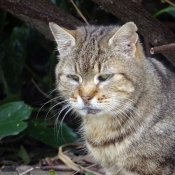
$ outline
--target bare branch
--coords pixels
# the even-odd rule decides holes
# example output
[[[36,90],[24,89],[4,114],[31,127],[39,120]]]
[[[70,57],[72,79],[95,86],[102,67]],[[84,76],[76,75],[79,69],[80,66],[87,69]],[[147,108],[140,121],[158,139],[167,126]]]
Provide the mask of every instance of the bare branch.
[[[68,13],[64,12],[67,17],[74,18],[71,25],[70,20],[68,24],[67,20],[64,20],[64,23],[62,19],[58,18],[60,13],[63,13],[63,11],[54,5],[44,0],[37,0],[34,5],[31,0],[29,5],[28,3],[27,5],[26,0],[16,2],[5,0],[1,0],[0,2],[0,6],[8,10],[13,11],[13,13],[18,13],[16,14],[24,15],[31,18],[36,19],[43,22],[47,23],[51,21],[62,25],[66,25],[67,22],[67,28],[74,28],[75,20],[77,25],[80,22],[75,18],[69,15]],[[53,6],[57,8],[57,13],[54,13],[53,8]],[[35,8],[32,7],[35,6]],[[61,18],[63,18],[62,15]],[[48,5],[46,6],[43,5]],[[42,3],[42,7],[41,5]]]
[[[88,21],[87,20],[81,12],[77,6],[74,2],[73,0],[70,0],[73,5],[77,11],[78,13],[82,18],[87,25],[89,25]]]
[[[169,0],[166,0],[164,1],[171,5],[175,7],[175,3],[174,3]]]
[[[150,51],[151,54],[155,54],[160,53],[164,51],[170,51],[175,50],[175,43],[171,43],[171,44],[164,45],[151,48]]]
[[[75,27],[84,24],[69,14],[61,10],[60,8],[46,0],[22,0],[18,1],[14,0],[0,0],[0,6],[8,11],[25,22],[29,24],[45,35],[47,39],[54,40],[48,27],[48,22],[54,22],[61,26],[69,29],[73,29]],[[113,14],[118,17],[125,22],[134,21],[138,27],[140,32],[152,45],[157,46],[164,45],[175,42],[175,35],[166,27],[162,23],[151,16],[148,12],[144,10],[142,6],[140,6],[141,0],[126,0],[121,2],[120,0],[92,0],[97,3],[107,11]],[[166,51],[162,50],[162,54],[167,57],[167,58],[175,67],[175,51],[173,50]]]
[[[50,15],[42,13],[38,13],[40,12],[36,10],[30,7],[29,7],[26,5],[18,3],[5,1],[6,0],[1,0],[0,2],[0,6],[3,8],[13,11],[15,13],[21,14],[27,16],[31,18],[41,20],[39,21],[47,22],[53,20],[57,20],[53,18],[52,19]]]
[[[37,84],[34,80],[35,79],[31,79],[32,82],[38,91],[47,98],[50,99],[52,98],[48,97],[50,96],[46,94]]]
[[[40,32],[45,35],[46,39],[53,40],[53,37],[50,31],[48,26],[48,22],[54,22],[61,26],[62,26],[69,29],[73,29],[77,26],[79,26],[83,24],[83,23],[74,17],[60,9],[60,8],[46,0],[36,0],[38,1],[33,0],[27,1],[29,0],[22,0],[18,1],[14,0],[0,0],[0,7],[4,8],[6,10],[30,25],[35,28]]]
[[[170,30],[166,27],[159,21],[153,17],[147,11],[146,12],[142,6],[138,5],[136,0],[125,0],[121,2],[121,0],[92,0],[97,4],[102,7],[108,12],[112,13],[123,21],[126,22],[130,21],[134,21],[138,27],[140,34],[147,38],[147,39],[151,44],[155,46],[164,45],[175,42],[175,34]],[[163,50],[162,54],[175,66],[175,52],[171,50],[172,51],[164,52]]]

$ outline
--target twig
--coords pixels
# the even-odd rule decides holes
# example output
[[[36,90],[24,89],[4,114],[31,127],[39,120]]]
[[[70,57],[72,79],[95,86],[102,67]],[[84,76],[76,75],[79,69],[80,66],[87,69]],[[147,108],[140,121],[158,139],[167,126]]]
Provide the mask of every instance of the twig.
[[[82,173],[89,172],[87,173],[91,173],[95,175],[101,175],[101,174],[92,170],[87,167],[84,167],[73,162],[73,160],[64,153],[66,152],[62,150],[70,146],[71,146],[75,147],[74,146],[77,148],[81,148],[82,147],[82,143],[78,142],[77,143],[71,144],[67,144],[59,147],[59,151],[57,156],[53,158],[52,157],[52,161],[58,159],[59,159],[66,165],[71,169],[74,171]]]
[[[169,4],[175,7],[175,4],[169,0],[163,0],[165,1]]]
[[[72,171],[72,169],[65,165],[46,165],[48,166],[44,166],[43,165],[42,170],[51,170],[52,169],[58,171]]]
[[[31,79],[32,82],[39,92],[45,96],[46,98],[50,99],[50,97],[39,87],[33,79]]]
[[[86,172],[91,173],[95,175],[101,175],[100,173],[93,171],[87,168],[82,166],[75,163],[65,154],[64,155],[63,148],[67,146],[68,145],[64,145],[60,147],[59,146],[58,158],[61,160],[69,167],[73,170],[77,172],[83,173]],[[83,146],[81,145],[76,145],[79,146]]]
[[[82,18],[87,25],[89,25],[88,21],[86,19],[77,6],[74,2],[73,0],[70,0],[73,5],[77,11],[78,13]]]
[[[175,43],[171,43],[171,44],[164,45],[151,48],[150,51],[150,52],[152,55],[157,53],[161,53],[163,51],[168,51],[172,50],[170,51],[175,50]]]
[[[18,174],[20,175],[24,175],[32,171],[33,170],[35,169],[32,167],[31,168],[27,170],[22,173]]]

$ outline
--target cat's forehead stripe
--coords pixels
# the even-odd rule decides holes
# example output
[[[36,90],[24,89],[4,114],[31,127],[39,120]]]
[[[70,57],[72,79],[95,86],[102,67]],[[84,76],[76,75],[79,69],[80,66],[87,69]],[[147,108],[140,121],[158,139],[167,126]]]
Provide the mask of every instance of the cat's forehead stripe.
[[[104,37],[108,34],[108,32],[105,27],[99,27],[98,29],[94,27],[95,28],[85,28],[85,29],[87,36],[86,34],[85,38],[87,42],[87,39],[93,38],[97,38],[99,40]]]
[[[82,44],[81,48],[80,48],[78,56],[79,66],[81,72],[88,72],[93,70],[95,61],[96,61],[98,57],[98,53],[99,49],[98,42],[96,36],[88,34],[87,36],[86,34],[85,42],[83,43]]]

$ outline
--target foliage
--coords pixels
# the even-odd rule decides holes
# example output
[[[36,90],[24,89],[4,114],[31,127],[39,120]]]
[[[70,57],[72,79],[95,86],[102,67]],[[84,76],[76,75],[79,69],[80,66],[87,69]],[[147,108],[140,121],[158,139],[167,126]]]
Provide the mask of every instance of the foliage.
[[[20,146],[20,148],[16,155],[22,159],[24,163],[24,164],[28,164],[30,161],[30,157],[27,152],[25,148],[22,146]]]
[[[27,123],[23,122],[23,120],[25,120],[29,118],[32,110],[31,111],[31,107],[28,106],[22,102],[10,102],[12,103],[7,103],[1,106],[0,107],[0,117],[1,115],[0,122],[0,139],[2,139],[4,137],[11,135],[16,135],[20,133],[22,131],[27,127]]]
[[[27,130],[28,130],[29,135],[37,140],[41,141],[42,142],[52,146],[53,147],[58,148],[58,146],[60,146],[66,143],[70,143],[76,140],[77,140],[77,136],[66,124],[58,122],[57,123],[55,127],[56,128],[59,128],[60,126],[60,129],[58,129],[58,132],[53,129],[55,128],[52,127],[46,126],[48,125],[44,122],[46,121],[38,120],[33,120],[28,123],[29,125]]]
[[[0,146],[2,161],[0,158],[0,165],[4,164],[4,160],[11,160],[16,162],[21,161],[26,164],[32,163],[32,161],[44,156],[43,152],[47,154],[53,153],[56,149],[53,149],[63,144],[75,141],[79,138],[74,131],[77,127],[78,124],[71,120],[72,116],[66,114],[65,123],[61,123],[66,111],[62,112],[59,117],[60,121],[55,124],[55,116],[57,116],[62,107],[59,103],[61,101],[56,102],[52,100],[54,97],[59,95],[55,93],[54,78],[54,67],[57,62],[54,42],[53,43],[47,40],[39,33],[37,31],[13,16],[1,9],[0,10],[0,93],[0,140],[1,138]],[[101,24],[110,24],[119,22],[119,19],[106,12],[91,1],[81,0],[74,0],[78,7],[90,23]],[[170,22],[175,19],[175,8],[166,3],[163,4],[159,1],[144,0],[143,5],[150,13],[163,22],[166,20]],[[59,6],[64,10],[81,20],[82,19],[69,0],[49,0],[54,4]],[[56,107],[49,111],[47,110],[55,105]],[[32,158],[29,156],[32,152],[33,156]],[[49,119],[46,118],[48,114]]]
[[[154,16],[157,17],[165,13],[167,13],[171,15],[171,16],[175,18],[175,7],[171,6],[167,7],[157,12]]]
[[[54,67],[57,61],[54,49],[54,43],[49,42],[40,34],[35,30],[29,26],[28,26],[8,13],[7,13],[2,10],[0,12],[1,15],[0,28],[0,94],[0,150],[3,150],[1,156],[5,160],[12,160],[16,162],[21,161],[26,164],[31,163],[30,152],[34,152],[32,148],[30,151],[31,144],[35,146],[38,153],[32,158],[37,160],[37,156],[41,156],[43,149],[49,149],[50,146],[56,148],[63,144],[73,142],[77,140],[77,136],[71,128],[67,124],[58,122],[55,124],[55,118],[46,121],[46,113],[50,119],[51,117],[56,115],[63,106],[59,106],[49,112],[47,109],[59,102],[55,102],[51,100],[54,96],[53,93],[47,94],[54,90]],[[0,159],[0,165],[4,164],[3,160]],[[43,144],[42,149],[37,147]]]

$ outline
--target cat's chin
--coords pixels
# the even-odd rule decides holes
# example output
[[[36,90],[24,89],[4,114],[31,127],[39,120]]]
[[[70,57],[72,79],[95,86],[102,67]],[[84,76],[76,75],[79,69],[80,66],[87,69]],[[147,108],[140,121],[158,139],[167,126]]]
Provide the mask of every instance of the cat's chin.
[[[80,115],[84,116],[91,115],[96,115],[100,113],[102,111],[98,109],[86,108],[85,108],[80,110],[79,111]]]

